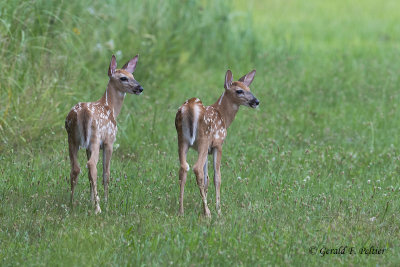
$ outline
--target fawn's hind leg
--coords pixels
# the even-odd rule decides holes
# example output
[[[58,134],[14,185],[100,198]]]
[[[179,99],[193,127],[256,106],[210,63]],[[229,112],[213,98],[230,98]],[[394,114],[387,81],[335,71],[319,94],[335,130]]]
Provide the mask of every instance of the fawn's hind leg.
[[[208,189],[209,180],[208,171],[208,160],[206,155],[206,159],[203,169],[204,173],[204,177],[205,193],[207,197]]]
[[[184,213],[183,201],[184,195],[184,189],[187,177],[187,173],[189,169],[189,166],[186,160],[187,152],[189,148],[189,144],[186,142],[182,140],[178,140],[179,149],[178,149],[180,164],[179,176],[180,184],[180,192],[179,203],[180,205],[179,212],[182,216]],[[179,138],[177,139],[181,139],[183,138]]]
[[[93,142],[90,148],[90,158],[87,163],[87,166],[89,170],[89,177],[92,189],[92,191],[91,189],[93,195],[95,208],[95,214],[101,213],[100,204],[99,205],[100,200],[98,196],[97,189],[97,165],[99,157],[99,143],[97,142]]]
[[[90,174],[90,172],[88,172],[88,177],[90,188],[90,190],[91,202],[94,203],[94,196],[92,184]],[[86,150],[86,151],[87,158],[88,162],[91,156],[91,151],[88,147]]]
[[[201,196],[202,198],[204,214],[207,217],[211,217],[211,214],[207,204],[207,196],[205,190],[205,178],[204,167],[205,163],[207,160],[208,151],[208,147],[198,147],[198,159],[193,168],[195,174],[197,179],[197,183],[199,187]]]
[[[106,203],[108,200],[108,187],[110,175],[110,162],[112,155],[113,149],[113,145],[111,144],[104,144],[103,149],[103,177],[104,195]]]
[[[80,168],[79,163],[77,157],[79,149],[79,146],[75,145],[71,139],[70,137],[68,141],[69,143],[69,153],[71,168],[70,176],[71,192],[70,202],[73,203],[74,191],[80,171]]]

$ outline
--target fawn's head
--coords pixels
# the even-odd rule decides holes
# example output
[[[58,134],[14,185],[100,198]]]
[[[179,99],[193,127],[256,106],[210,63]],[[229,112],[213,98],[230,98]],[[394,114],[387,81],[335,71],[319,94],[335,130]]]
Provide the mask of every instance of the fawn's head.
[[[139,95],[142,93],[143,89],[141,85],[137,82],[132,74],[135,70],[138,59],[138,55],[137,55],[126,63],[121,69],[116,69],[117,65],[116,59],[113,54],[112,57],[109,68],[108,73],[109,78],[110,76],[110,82],[114,85],[116,89],[122,93],[129,93]]]
[[[256,69],[250,72],[242,77],[237,81],[233,82],[233,77],[232,73],[229,69],[226,73],[224,86],[226,90],[224,94],[230,98],[235,104],[240,105],[244,105],[250,107],[255,108],[259,105],[259,101],[251,92],[249,87],[253,80],[256,72]]]

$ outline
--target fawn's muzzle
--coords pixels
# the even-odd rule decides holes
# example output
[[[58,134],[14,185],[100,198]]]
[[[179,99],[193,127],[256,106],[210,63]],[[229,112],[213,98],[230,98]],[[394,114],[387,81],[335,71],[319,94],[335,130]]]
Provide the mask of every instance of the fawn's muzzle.
[[[138,95],[142,93],[144,89],[143,88],[143,87],[139,85],[134,88],[134,93]]]
[[[257,98],[255,98],[251,100],[249,104],[251,106],[249,107],[256,108],[259,104],[260,103],[259,100]]]

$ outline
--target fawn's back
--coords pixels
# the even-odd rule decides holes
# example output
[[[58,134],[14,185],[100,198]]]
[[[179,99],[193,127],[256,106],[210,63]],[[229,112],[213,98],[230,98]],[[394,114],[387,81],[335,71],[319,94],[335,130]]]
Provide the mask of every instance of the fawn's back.
[[[184,103],[178,110],[175,121],[176,130],[180,133],[184,141],[188,143],[191,147],[197,148],[197,140],[201,139],[208,142],[210,147],[217,145],[222,144],[226,136],[226,128],[224,120],[219,111],[212,106],[204,106],[199,98],[191,98]]]
[[[71,137],[71,141],[82,148],[88,148],[89,144],[96,140],[102,145],[104,142],[113,143],[116,137],[117,127],[113,112],[113,110],[105,103],[103,103],[102,99],[96,102],[78,103],[72,108],[67,117],[65,123],[66,130]]]

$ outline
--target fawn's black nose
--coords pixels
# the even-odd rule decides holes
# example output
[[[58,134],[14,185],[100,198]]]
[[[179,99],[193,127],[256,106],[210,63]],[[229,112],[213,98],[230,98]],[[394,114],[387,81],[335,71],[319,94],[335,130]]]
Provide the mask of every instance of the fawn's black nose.
[[[144,90],[142,86],[139,86],[138,90],[141,92],[143,92],[143,90]]]
[[[254,108],[258,106],[260,102],[259,101],[257,98],[255,98],[251,100],[249,104],[250,104],[250,106]]]

